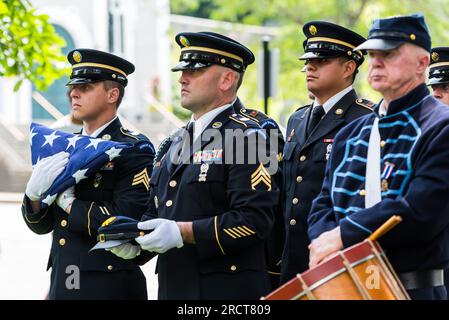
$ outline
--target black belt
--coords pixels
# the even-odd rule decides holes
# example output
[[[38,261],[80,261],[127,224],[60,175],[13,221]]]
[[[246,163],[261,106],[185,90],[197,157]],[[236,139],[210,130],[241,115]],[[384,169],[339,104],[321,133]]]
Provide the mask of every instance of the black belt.
[[[413,272],[399,273],[398,275],[402,283],[406,290],[412,290],[422,288],[428,288],[440,286],[444,285],[444,269],[437,269],[433,270],[419,271]]]

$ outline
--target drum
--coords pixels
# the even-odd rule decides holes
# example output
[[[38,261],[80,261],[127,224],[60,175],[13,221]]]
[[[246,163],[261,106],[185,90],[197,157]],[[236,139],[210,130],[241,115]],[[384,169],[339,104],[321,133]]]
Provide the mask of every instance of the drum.
[[[351,247],[339,252],[329,259],[297,276],[262,299],[271,300],[410,300],[407,293],[378,243],[370,240],[366,240]]]

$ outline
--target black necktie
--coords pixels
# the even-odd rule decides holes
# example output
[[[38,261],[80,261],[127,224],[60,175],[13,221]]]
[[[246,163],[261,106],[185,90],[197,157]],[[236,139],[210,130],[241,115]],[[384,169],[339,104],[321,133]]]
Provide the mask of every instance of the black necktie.
[[[309,121],[307,133],[308,138],[310,136],[313,130],[325,114],[324,108],[320,105],[315,107],[314,107],[310,118]]]
[[[193,135],[194,127],[194,123],[195,122],[191,121],[187,124],[186,129],[188,134],[190,138],[191,142],[193,142]]]
[[[188,160],[188,156],[189,156],[193,148],[193,140],[194,122],[190,121],[186,126],[185,128],[186,132],[184,132],[181,151],[180,153],[180,157],[179,162],[184,162]]]

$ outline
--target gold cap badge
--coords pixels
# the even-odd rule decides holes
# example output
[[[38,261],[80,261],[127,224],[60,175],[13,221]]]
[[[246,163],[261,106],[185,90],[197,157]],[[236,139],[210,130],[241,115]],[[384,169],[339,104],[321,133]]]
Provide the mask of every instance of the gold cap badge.
[[[439,54],[437,52],[433,52],[431,56],[432,60],[435,62],[437,62],[439,59]]]
[[[74,61],[77,63],[81,62],[82,58],[82,56],[80,52],[78,51],[74,51],[72,55]]]
[[[180,36],[179,41],[180,39],[181,44],[185,47],[191,46],[190,45],[190,43],[188,39],[184,36]]]
[[[312,24],[309,28],[309,33],[310,31],[311,35],[316,35],[317,31],[317,28],[313,25]]]

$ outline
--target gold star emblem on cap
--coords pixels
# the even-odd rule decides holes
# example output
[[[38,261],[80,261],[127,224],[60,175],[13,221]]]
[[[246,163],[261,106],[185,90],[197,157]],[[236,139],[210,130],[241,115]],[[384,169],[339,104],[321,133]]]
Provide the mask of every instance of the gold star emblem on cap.
[[[102,139],[105,140],[110,140],[111,138],[112,137],[108,134],[106,134],[102,136]]]
[[[339,108],[335,111],[335,114],[340,115],[343,113],[343,109]]]
[[[412,34],[411,33],[410,38],[413,42],[416,38],[416,35],[415,34]]]
[[[435,62],[439,60],[439,54],[437,52],[433,52],[431,56],[432,60]]]
[[[72,56],[74,61],[77,63],[81,62],[82,58],[82,56],[80,52],[78,51],[74,51],[76,52],[73,52]]]
[[[188,39],[184,36],[180,36],[179,41],[180,39],[181,44],[185,47],[191,46],[190,45],[190,43]]]
[[[316,26],[312,25],[309,27],[309,33],[310,31],[311,35],[316,35],[317,31],[317,30]]]

